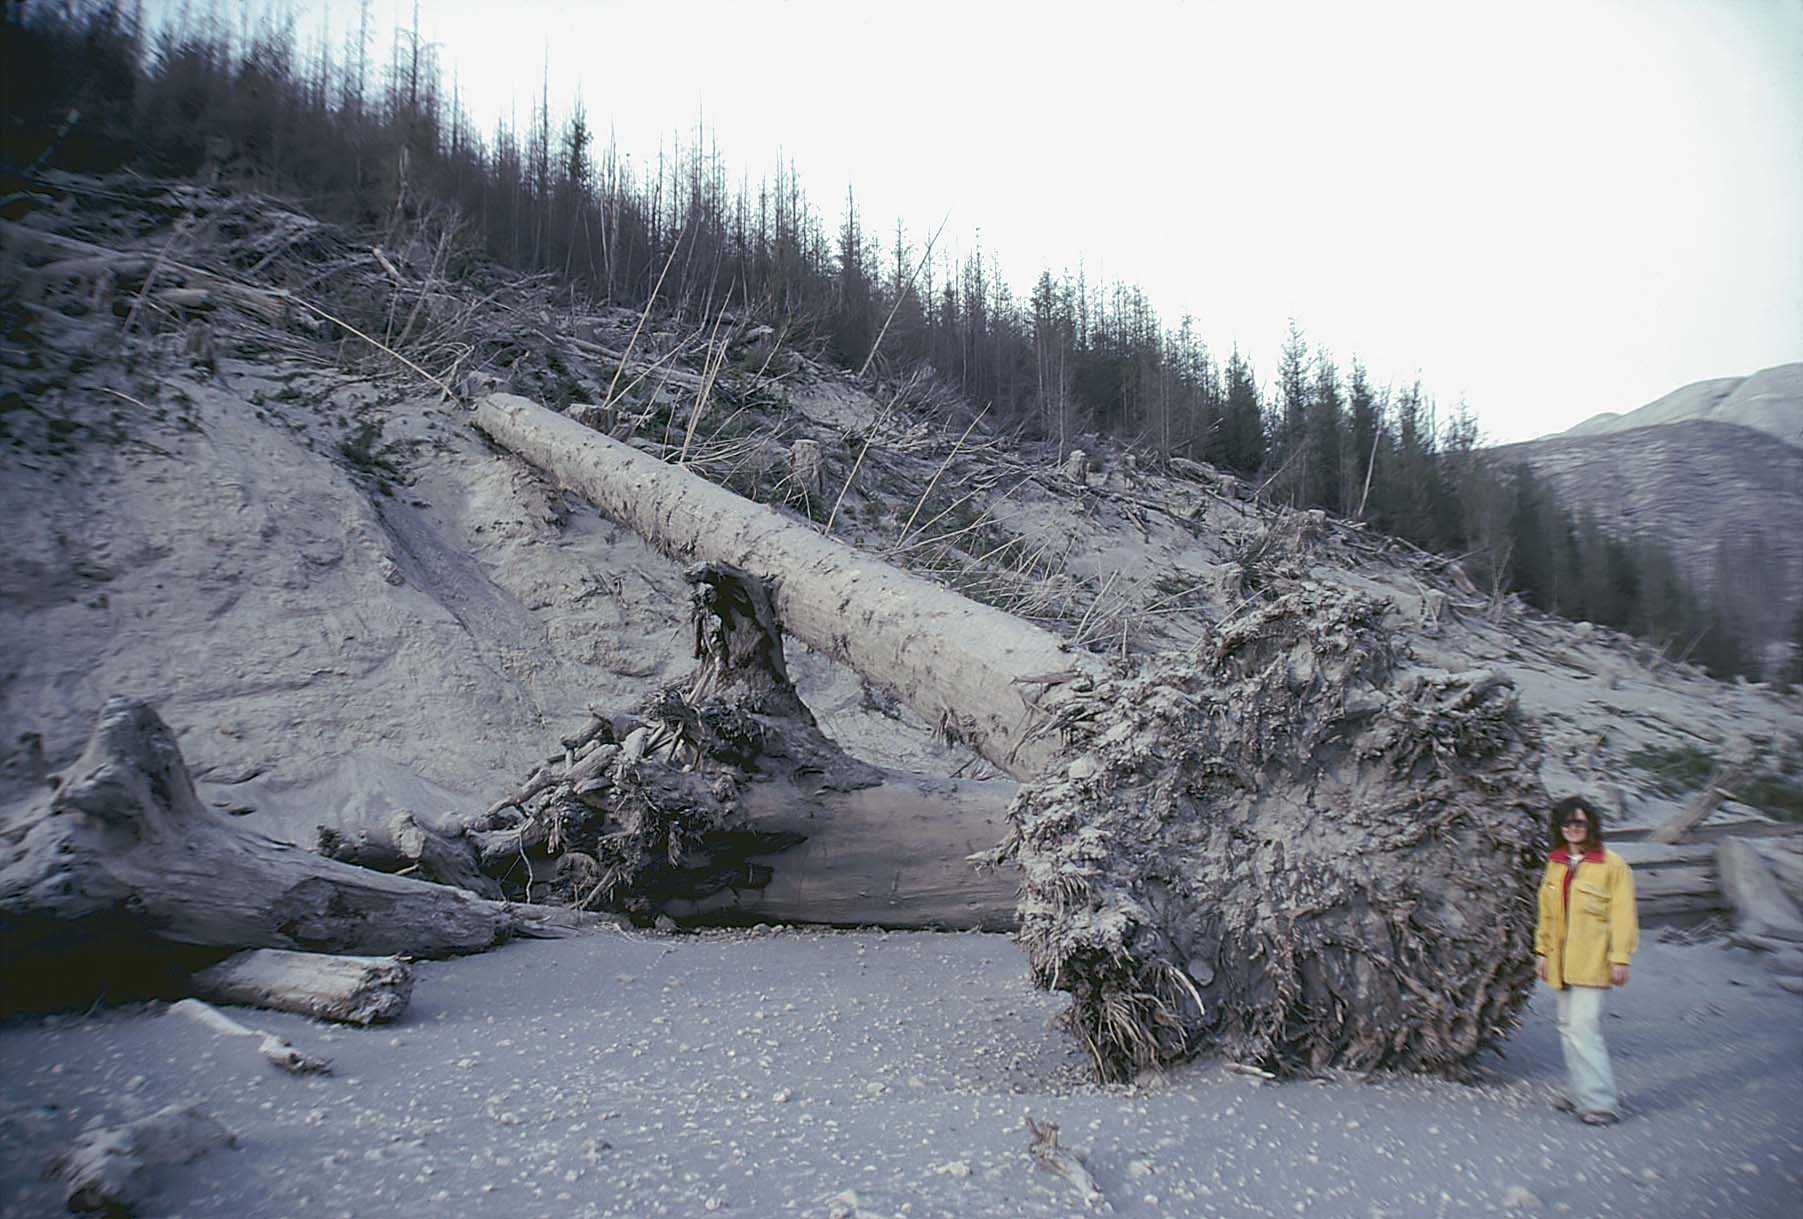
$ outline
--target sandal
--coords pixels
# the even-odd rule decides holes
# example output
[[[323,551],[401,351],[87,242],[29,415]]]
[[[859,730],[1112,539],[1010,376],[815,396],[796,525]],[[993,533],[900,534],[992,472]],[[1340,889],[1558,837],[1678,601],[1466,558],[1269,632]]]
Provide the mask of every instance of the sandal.
[[[1597,1110],[1589,1110],[1578,1114],[1579,1118],[1584,1124],[1594,1126],[1604,1126],[1616,1124],[1619,1120],[1618,1116],[1612,1112]]]

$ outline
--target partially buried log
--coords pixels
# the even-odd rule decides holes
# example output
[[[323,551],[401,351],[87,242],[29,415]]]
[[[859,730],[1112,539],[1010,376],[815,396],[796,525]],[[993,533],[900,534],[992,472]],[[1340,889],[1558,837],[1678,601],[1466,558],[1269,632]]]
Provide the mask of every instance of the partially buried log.
[[[1439,672],[1412,661],[1395,607],[1310,576],[1308,531],[1275,531],[1243,605],[1192,652],[1112,667],[1030,626],[824,539],[810,528],[608,440],[521,399],[492,394],[477,406],[476,425],[672,555],[738,563],[775,584],[774,605],[785,625],[1024,780],[995,862],[1021,865],[1020,935],[1037,984],[1073,994],[1067,1020],[1108,1080],[1208,1051],[1285,1074],[1329,1067],[1454,1071],[1511,1027],[1529,992],[1538,813],[1545,807],[1532,728],[1519,717],[1510,681],[1499,672]],[[697,736],[732,743],[737,720],[700,717]],[[676,729],[645,743],[687,749],[690,737]],[[690,722],[676,707],[664,726]]]
[[[442,886],[354,867],[254,834],[205,807],[198,798],[172,733],[148,704],[115,698],[105,705],[84,753],[51,791],[34,799],[0,830],[0,1001],[6,1008],[49,1008],[105,996],[182,993],[189,973],[242,948],[268,947],[317,952],[436,956],[479,951],[520,932],[555,933],[533,913]]]
[[[194,973],[190,985],[197,996],[208,1000],[291,1012],[323,1020],[361,1025],[397,1020],[410,1002],[414,980],[412,966],[400,958],[301,953],[259,948],[240,953]]]

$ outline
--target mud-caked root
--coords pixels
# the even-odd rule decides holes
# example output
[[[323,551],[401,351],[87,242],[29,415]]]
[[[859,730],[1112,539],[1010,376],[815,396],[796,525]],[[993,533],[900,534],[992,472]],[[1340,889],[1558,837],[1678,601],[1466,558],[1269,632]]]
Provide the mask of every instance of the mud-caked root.
[[[1294,582],[1244,614],[1220,625],[1188,656],[1168,656],[1099,685],[1060,717],[1067,759],[1019,792],[1000,857],[1016,859],[1024,870],[1019,933],[1037,983],[1074,996],[1066,1018],[1106,1080],[1207,1052],[1288,1074],[1327,1068],[1453,1070],[1511,1024],[1531,981],[1532,845],[1539,794],[1532,748],[1507,678],[1491,672],[1448,673],[1413,664],[1396,641],[1384,602],[1309,582]]]

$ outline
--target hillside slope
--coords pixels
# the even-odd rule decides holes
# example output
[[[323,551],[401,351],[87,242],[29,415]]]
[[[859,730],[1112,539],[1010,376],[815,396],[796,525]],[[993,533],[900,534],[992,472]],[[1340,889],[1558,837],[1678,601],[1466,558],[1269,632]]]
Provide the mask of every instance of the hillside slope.
[[[174,301],[122,341],[119,316],[144,286],[103,267],[77,267],[9,224],[0,239],[19,274],[0,362],[3,457],[0,614],[0,728],[8,802],[74,757],[101,702],[114,693],[150,699],[177,730],[206,797],[278,835],[309,842],[315,827],[404,808],[449,821],[486,805],[550,752],[590,705],[623,709],[688,668],[687,594],[676,566],[479,438],[458,403],[352,337],[260,323],[215,300],[203,314]],[[1334,521],[1267,508],[1202,466],[1160,473],[1104,451],[1076,478],[1047,452],[964,431],[971,410],[925,385],[858,385],[791,352],[772,359],[754,327],[734,338],[712,396],[689,388],[706,349],[669,318],[648,327],[639,349],[675,371],[633,389],[612,424],[740,490],[833,522],[833,534],[1058,630],[1081,645],[1116,654],[1185,647],[1249,592],[1262,565],[1282,563],[1389,600],[1409,623],[1418,659],[1454,671],[1496,666],[1511,675],[1546,747],[1541,772],[1549,790],[1614,789],[1630,822],[1666,816],[1674,801],[1628,761],[1639,750],[1719,752],[1748,735],[1774,760],[1803,747],[1803,707],[1758,688],[1714,682],[1627,639],[1475,596],[1447,563]],[[513,343],[511,368],[487,361],[523,394],[546,390],[525,350],[554,354],[573,393],[602,397],[637,319],[573,305],[527,283],[501,305],[456,298],[444,310],[491,344]],[[890,698],[797,648],[799,684],[828,729],[852,748],[939,775],[980,769],[969,753],[943,746]],[[787,461],[798,439],[820,446],[825,474],[809,492]],[[347,264],[351,295],[395,290],[368,258]],[[153,225],[115,239],[114,252],[154,251],[167,236]]]

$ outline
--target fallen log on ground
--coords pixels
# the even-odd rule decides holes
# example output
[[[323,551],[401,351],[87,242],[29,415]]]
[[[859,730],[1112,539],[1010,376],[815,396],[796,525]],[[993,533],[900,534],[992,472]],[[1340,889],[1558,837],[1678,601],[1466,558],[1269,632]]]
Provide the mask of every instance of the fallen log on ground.
[[[1729,903],[1722,890],[1716,862],[1716,845],[1707,843],[1668,845],[1650,841],[1619,841],[1612,834],[1610,844],[1634,869],[1636,909],[1644,923],[1693,919],[1697,916],[1729,910]]]
[[[1204,1051],[1290,1073],[1328,1067],[1452,1071],[1510,1028],[1532,985],[1531,930],[1541,810],[1534,740],[1503,674],[1435,672],[1411,663],[1395,607],[1309,577],[1309,530],[1267,529],[1273,540],[1246,571],[1247,601],[1191,653],[1111,667],[1033,627],[821,538],[812,526],[786,518],[515,397],[491,394],[476,407],[476,425],[672,555],[736,563],[772,583],[782,623],[1025,781],[1011,810],[1008,840],[989,858],[1023,867],[1020,932],[1037,984],[1073,994],[1067,1020],[1108,1080]]]
[[[323,1020],[361,1025],[398,1020],[410,1001],[414,981],[412,965],[396,957],[343,956],[258,949],[239,953],[193,974],[190,986],[197,997],[211,1001],[291,1012]]]
[[[314,952],[440,956],[484,950],[515,934],[538,932],[540,916],[455,889],[347,865],[247,831],[201,803],[172,733],[149,705],[115,697],[104,706],[84,753],[55,786],[21,809],[0,831],[0,969],[4,969],[4,1003],[8,1008],[56,1007],[105,995],[181,994],[190,973],[240,949],[266,947]]]
[[[493,393],[478,401],[473,422],[487,435],[594,502],[604,512],[681,561],[722,561],[775,581],[775,608],[785,631],[853,668],[869,682],[892,691],[923,717],[1019,779],[1037,774],[1058,751],[1059,742],[1043,731],[1051,713],[1071,690],[1104,671],[1100,660],[1011,615],[978,603],[820,535],[815,527],[744,498],[516,396]]]

